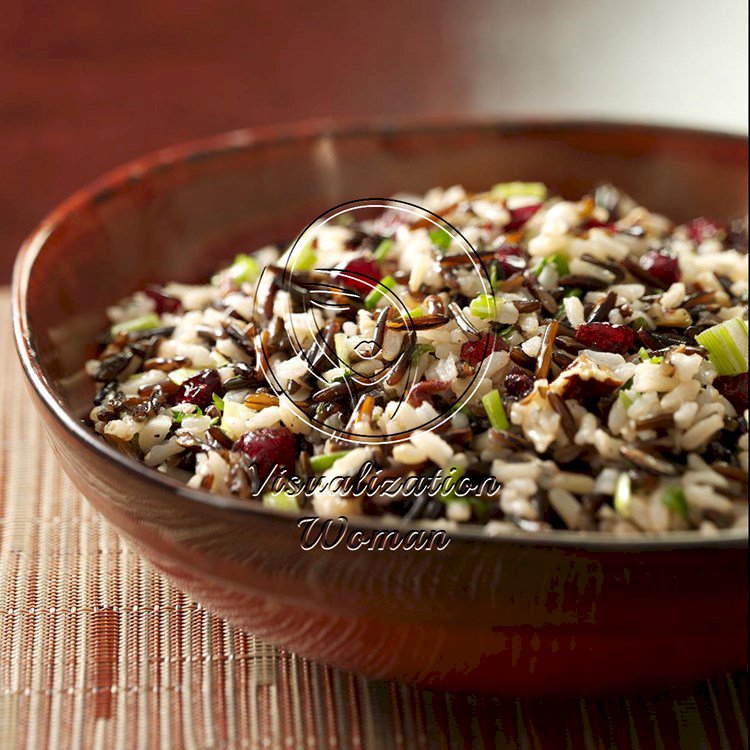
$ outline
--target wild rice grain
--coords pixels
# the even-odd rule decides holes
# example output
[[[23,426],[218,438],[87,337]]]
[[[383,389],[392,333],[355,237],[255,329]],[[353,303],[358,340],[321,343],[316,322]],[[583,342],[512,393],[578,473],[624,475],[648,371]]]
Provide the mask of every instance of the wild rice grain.
[[[537,364],[535,372],[535,377],[537,380],[542,379],[546,379],[548,374],[558,329],[559,325],[558,321],[554,320],[548,324],[543,336],[540,353],[537,359]]]
[[[550,391],[548,394],[548,399],[550,404],[555,411],[561,418],[561,424],[566,435],[572,444],[574,443],[578,428],[574,418],[569,408],[566,403],[557,393]]]

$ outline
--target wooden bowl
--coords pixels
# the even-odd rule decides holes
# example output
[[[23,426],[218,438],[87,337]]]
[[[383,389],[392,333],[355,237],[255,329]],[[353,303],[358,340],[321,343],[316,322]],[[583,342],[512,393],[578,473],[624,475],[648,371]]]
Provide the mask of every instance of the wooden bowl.
[[[581,122],[511,123],[472,121],[384,124],[339,128],[322,124],[238,132],[171,149],[137,160],[73,196],[48,216],[24,244],[15,267],[13,296],[15,339],[34,399],[60,462],[78,488],[161,572],[208,608],[269,641],[338,667],[440,688],[502,692],[516,695],[579,694],[669,685],[743,667],[747,662],[747,537],[735,530],[707,537],[684,533],[624,540],[580,532],[486,538],[472,529],[455,533],[443,551],[301,549],[297,520],[247,503],[192,490],[118,454],[79,421],[89,410],[93,389],[82,368],[104,323],[104,307],[150,281],[199,281],[236,252],[291,237],[312,218],[341,201],[460,183],[474,190],[505,180],[542,180],[563,193],[576,197],[600,181],[612,181],[648,206],[681,221],[703,214],[722,220],[745,214],[747,199],[747,140],[722,134],[636,125]],[[378,525],[367,518],[349,525],[370,534]]]

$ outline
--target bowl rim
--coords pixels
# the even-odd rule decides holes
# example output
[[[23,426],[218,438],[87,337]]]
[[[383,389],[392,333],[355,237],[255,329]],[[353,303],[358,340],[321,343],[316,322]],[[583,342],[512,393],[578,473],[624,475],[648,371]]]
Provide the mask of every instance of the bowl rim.
[[[613,119],[537,118],[506,119],[489,116],[462,117],[409,117],[358,119],[318,119],[279,125],[244,128],[163,148],[132,160],[108,172],[76,191],[48,213],[22,243],[13,268],[12,287],[12,321],[16,350],[29,383],[40,400],[64,431],[72,435],[83,449],[91,451],[162,490],[166,488],[182,501],[290,523],[315,514],[281,512],[256,504],[190,487],[126,457],[104,441],[65,408],[54,392],[41,364],[34,345],[34,336],[28,321],[27,290],[34,264],[51,233],[72,214],[101,197],[112,195],[132,181],[144,178],[156,170],[169,169],[184,161],[196,161],[224,156],[232,152],[278,145],[294,141],[341,140],[366,136],[385,137],[389,135],[491,130],[506,134],[548,130],[634,132],[717,139],[747,146],[747,136],[732,132]],[[596,532],[575,532],[559,530],[535,533],[511,532],[489,535],[478,525],[445,529],[451,540],[477,543],[566,548],[596,551],[640,552],[712,548],[748,548],[748,535],[740,529],[722,530],[712,536],[703,536],[694,531],[653,533],[629,536],[613,536]],[[348,518],[348,529],[366,532],[395,529],[404,532],[421,528],[414,524],[389,523],[365,516]]]

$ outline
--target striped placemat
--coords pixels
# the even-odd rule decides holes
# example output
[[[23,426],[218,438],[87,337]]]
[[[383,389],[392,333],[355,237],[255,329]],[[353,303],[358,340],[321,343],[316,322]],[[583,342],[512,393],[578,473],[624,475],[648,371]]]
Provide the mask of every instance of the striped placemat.
[[[237,748],[493,748],[599,750],[606,748],[747,748],[747,676],[722,677],[691,689],[680,689],[653,696],[603,700],[529,701],[428,692],[336,671],[275,648],[211,615],[148,568],[74,490],[58,467],[30,405],[12,347],[7,290],[0,290],[0,750],[74,748],[232,749]]]

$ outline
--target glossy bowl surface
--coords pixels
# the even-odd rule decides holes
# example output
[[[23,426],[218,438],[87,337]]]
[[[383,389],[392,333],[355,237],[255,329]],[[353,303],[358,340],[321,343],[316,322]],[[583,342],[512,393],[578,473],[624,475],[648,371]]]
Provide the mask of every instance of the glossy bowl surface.
[[[603,180],[618,184],[645,205],[681,221],[703,214],[721,220],[745,215],[747,203],[747,139],[700,131],[612,123],[455,121],[336,126],[320,123],[235,133],[158,152],[120,168],[67,200],[44,220],[22,247],[14,271],[14,326],[19,355],[57,457],[80,491],[161,571],[208,608],[265,639],[339,667],[440,688],[501,692],[518,695],[579,694],[676,684],[747,665],[747,537],[732,531],[705,538],[690,534],[615,540],[592,534],[487,537],[471,529],[454,533],[443,551],[303,549],[295,519],[253,505],[191,489],[124,458],[81,424],[94,391],[82,368],[105,321],[104,307],[150,281],[200,281],[234,253],[291,237],[316,216],[339,202],[460,183],[473,190],[504,180],[542,180],[565,195],[577,196]],[[360,520],[349,525],[370,534],[379,527],[376,521]]]

